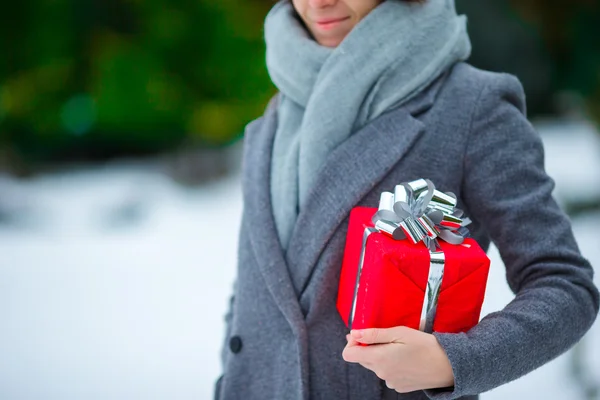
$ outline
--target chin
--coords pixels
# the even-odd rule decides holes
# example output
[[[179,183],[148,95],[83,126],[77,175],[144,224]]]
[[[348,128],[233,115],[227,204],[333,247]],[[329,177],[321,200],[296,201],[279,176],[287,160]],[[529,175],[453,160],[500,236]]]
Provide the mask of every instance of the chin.
[[[326,47],[330,47],[332,48],[336,47],[342,42],[343,38],[319,38],[318,41],[319,44]]]
[[[321,41],[320,44],[325,47],[334,48],[338,46],[341,42],[342,41]]]

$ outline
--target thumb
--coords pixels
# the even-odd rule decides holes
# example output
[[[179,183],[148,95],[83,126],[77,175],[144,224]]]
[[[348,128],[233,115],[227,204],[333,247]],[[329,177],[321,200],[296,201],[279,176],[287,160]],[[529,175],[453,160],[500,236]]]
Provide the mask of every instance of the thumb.
[[[352,338],[357,341],[364,344],[373,344],[396,343],[402,343],[407,334],[408,327],[401,326],[390,328],[376,328],[357,330],[352,330],[351,333]]]

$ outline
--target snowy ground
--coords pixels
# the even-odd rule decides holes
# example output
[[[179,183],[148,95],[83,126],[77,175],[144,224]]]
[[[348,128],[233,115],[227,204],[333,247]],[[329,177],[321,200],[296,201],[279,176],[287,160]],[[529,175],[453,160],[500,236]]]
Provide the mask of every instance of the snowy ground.
[[[238,175],[198,189],[185,188],[175,184],[152,167],[136,165],[119,166],[47,175],[25,182],[17,182],[7,177],[0,177],[0,206],[11,211],[0,215],[0,259],[0,399],[12,400],[31,399],[211,399],[212,383],[219,374],[218,352],[223,330],[222,318],[234,276],[236,231],[242,206]],[[585,123],[540,124],[547,151],[547,170],[557,181],[556,195],[561,200],[594,196],[600,191],[600,140]],[[527,376],[482,396],[483,400],[541,398],[552,400],[584,398],[569,373],[575,356],[571,352]],[[490,253],[493,261],[484,314],[501,308],[513,298],[505,282],[503,266],[493,248]],[[598,267],[600,256],[597,228],[600,224],[600,213],[574,220],[574,228],[583,253]],[[598,322],[582,343],[583,360],[593,378],[600,382],[600,325]]]

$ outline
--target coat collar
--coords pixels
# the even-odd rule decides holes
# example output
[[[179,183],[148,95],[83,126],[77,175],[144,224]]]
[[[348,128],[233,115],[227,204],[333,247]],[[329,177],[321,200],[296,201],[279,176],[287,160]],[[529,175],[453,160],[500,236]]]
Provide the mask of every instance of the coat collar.
[[[272,149],[277,125],[276,100],[272,101],[260,123],[249,124],[245,139],[245,168],[247,175],[244,181],[245,207],[251,234],[251,241],[256,258],[268,287],[281,310],[292,326],[303,323],[303,315],[297,300],[306,286],[322,252],[338,227],[346,218],[352,208],[382,180],[403,157],[424,129],[424,124],[415,117],[431,107],[443,79],[438,79],[431,87],[403,106],[382,115],[354,134],[331,153],[320,172],[314,187],[299,215],[291,236],[289,247],[285,255],[282,249],[277,234],[272,210],[270,184],[270,173]]]

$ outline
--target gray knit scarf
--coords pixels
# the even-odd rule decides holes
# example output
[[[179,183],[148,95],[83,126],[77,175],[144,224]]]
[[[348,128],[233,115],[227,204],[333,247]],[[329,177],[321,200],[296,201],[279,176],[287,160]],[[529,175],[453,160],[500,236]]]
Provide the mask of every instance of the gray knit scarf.
[[[273,82],[281,93],[278,109],[278,125],[273,146],[271,185],[273,210],[276,226],[282,247],[286,249],[299,212],[312,188],[318,173],[330,153],[353,133],[389,109],[400,105],[413,97],[455,63],[469,58],[471,47],[466,28],[466,17],[456,15],[454,0],[427,0],[423,3],[410,3],[393,0],[383,2],[361,20],[336,48],[321,47],[307,32],[295,15],[291,2],[281,1],[272,8],[265,21],[266,57],[268,71]]]

